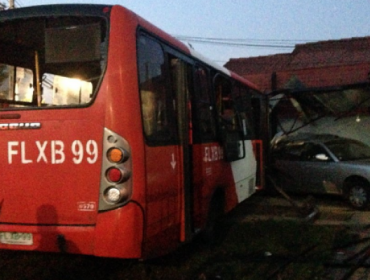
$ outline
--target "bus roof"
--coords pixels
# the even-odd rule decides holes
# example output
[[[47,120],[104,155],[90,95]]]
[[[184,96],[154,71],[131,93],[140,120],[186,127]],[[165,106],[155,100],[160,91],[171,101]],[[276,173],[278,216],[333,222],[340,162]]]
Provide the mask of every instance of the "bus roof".
[[[44,5],[24,7],[15,9],[11,9],[0,11],[0,22],[1,22],[16,18],[25,18],[45,16],[55,15],[59,15],[61,16],[65,15],[71,16],[75,15],[100,16],[105,16],[109,15],[108,13],[112,7],[111,5],[85,4],[55,4],[51,5]]]

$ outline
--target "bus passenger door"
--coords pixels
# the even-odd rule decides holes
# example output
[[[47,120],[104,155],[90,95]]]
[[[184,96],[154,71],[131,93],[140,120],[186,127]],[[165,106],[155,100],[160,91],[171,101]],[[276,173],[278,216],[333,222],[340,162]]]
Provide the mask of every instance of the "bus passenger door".
[[[192,87],[192,69],[191,65],[187,64],[183,61],[177,58],[172,58],[171,61],[172,83],[176,99],[176,105],[178,133],[180,146],[179,155],[179,159],[181,159],[181,163],[179,186],[181,189],[180,193],[182,194],[181,209],[181,233],[180,240],[185,241],[192,237],[193,231],[193,223],[192,219],[193,205],[193,176],[192,172],[193,168],[192,149],[192,131],[191,108],[191,103],[190,98]]]

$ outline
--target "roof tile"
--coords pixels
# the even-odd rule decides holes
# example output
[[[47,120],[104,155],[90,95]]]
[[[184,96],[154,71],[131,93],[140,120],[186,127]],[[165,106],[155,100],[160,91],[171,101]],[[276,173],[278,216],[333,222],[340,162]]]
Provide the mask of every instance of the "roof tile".
[[[246,58],[230,59],[225,65],[225,67],[241,75],[245,75],[259,73],[271,73],[275,71],[288,70],[297,70],[302,69],[357,64],[370,62],[370,36],[368,37],[363,37],[349,38],[337,40],[322,41],[297,45],[292,53],[279,54],[273,55]]]

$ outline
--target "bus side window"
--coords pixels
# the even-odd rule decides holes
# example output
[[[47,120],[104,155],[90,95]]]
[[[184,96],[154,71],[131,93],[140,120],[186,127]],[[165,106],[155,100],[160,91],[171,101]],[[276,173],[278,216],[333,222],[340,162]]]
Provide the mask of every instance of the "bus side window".
[[[224,151],[225,159],[228,161],[235,161],[245,157],[245,145],[243,140],[245,136],[242,129],[242,124],[240,123],[242,120],[239,113],[237,112],[232,93],[232,86],[231,81],[224,77],[219,75],[214,78],[214,86],[216,97],[216,104],[218,116],[219,124],[219,129],[220,139],[222,143]]]
[[[195,86],[195,93],[193,99],[193,108],[194,128],[194,138],[196,142],[201,142],[209,140],[215,140],[216,130],[214,118],[214,110],[213,106],[211,102],[210,93],[209,79],[208,72],[202,67],[198,66],[195,70],[194,80]]]
[[[156,41],[142,34],[138,39],[138,55],[141,107],[143,122],[143,128],[148,144],[153,145],[174,143],[176,140],[176,130],[174,112],[171,93],[167,86],[169,79],[167,70],[165,55],[161,45]]]
[[[157,105],[156,104],[155,95],[153,92],[149,91],[142,90],[141,93],[142,111],[143,119],[144,131],[146,135],[152,135],[156,129],[155,127],[156,123],[156,109]]]
[[[233,131],[237,129],[236,114],[234,106],[234,102],[231,95],[232,91],[231,83],[226,79],[220,76],[216,76],[214,84],[216,95],[216,104],[219,120],[221,130]]]
[[[237,84],[233,86],[233,97],[235,104],[235,108],[237,111],[240,118],[241,126],[243,132],[244,138],[245,139],[253,139],[255,134],[253,130],[254,130],[252,125],[253,121],[253,112],[251,104],[251,94],[246,87],[240,86]]]

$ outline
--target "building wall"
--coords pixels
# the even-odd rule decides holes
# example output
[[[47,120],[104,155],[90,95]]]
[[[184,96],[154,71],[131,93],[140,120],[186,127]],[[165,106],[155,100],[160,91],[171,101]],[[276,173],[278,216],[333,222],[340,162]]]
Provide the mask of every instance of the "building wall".
[[[280,71],[275,72],[276,74],[276,89],[285,89],[290,79],[296,77],[307,87],[327,87],[354,84],[368,81],[368,74],[370,71],[370,63],[366,63],[362,64],[341,66],[335,66],[316,68],[303,69]],[[257,85],[263,92],[269,92],[273,90],[272,85],[272,77],[273,73],[258,73],[256,74],[248,74],[242,75],[246,78]]]

